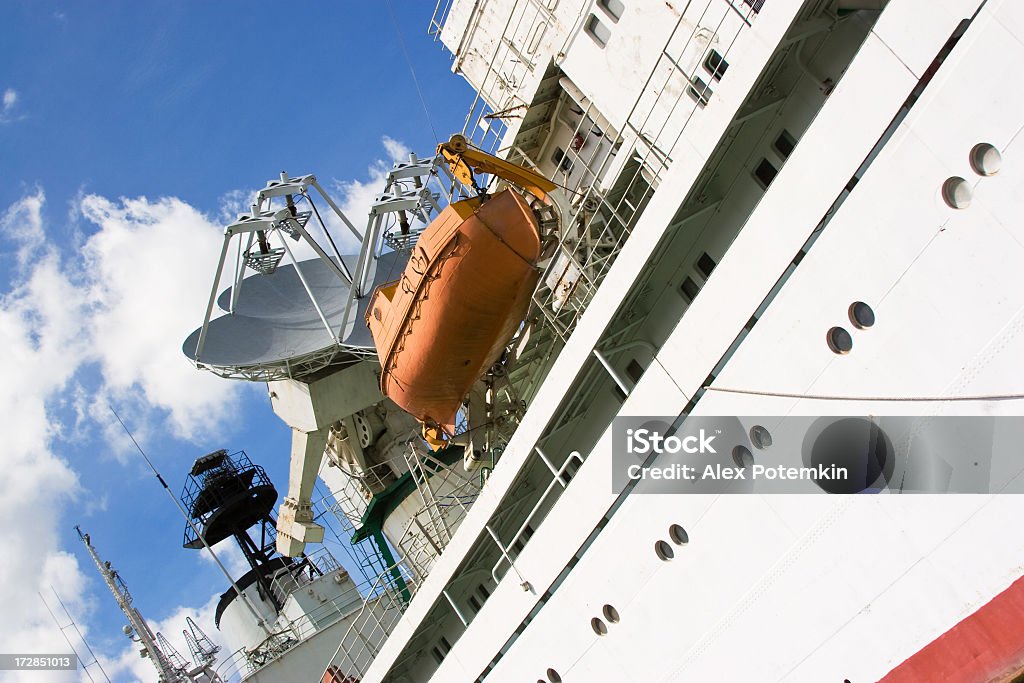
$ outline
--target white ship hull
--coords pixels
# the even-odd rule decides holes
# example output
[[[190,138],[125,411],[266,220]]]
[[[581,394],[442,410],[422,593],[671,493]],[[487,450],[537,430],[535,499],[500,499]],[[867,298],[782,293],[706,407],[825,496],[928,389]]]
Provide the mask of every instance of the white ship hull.
[[[611,404],[614,377],[588,384],[588,414],[552,437],[552,425],[595,364],[593,354],[654,258],[676,258],[681,271],[701,253],[680,239],[679,204],[701,177],[765,63],[800,27],[790,27],[802,4],[770,0],[731,47],[729,71],[709,103],[688,118],[656,191],[553,367],[483,492],[362,681],[846,681],[878,681],[1012,585],[1024,572],[1024,539],[1006,530],[1024,511],[1018,496],[897,496],[625,495],[611,493],[611,415],[1016,415],[1020,400],[918,401],[913,398],[1019,394],[1024,374],[1024,223],[1019,219],[1024,189],[1020,139],[1024,108],[1017,69],[1024,60],[1024,13],[1015,2],[893,0],[875,21],[819,109],[810,111],[797,146],[749,213],[720,247],[718,263],[685,313],[646,324],[668,328],[622,407]],[[585,462],[562,493],[560,485],[532,517],[514,509],[524,478],[544,474],[538,444],[557,466],[578,449]],[[510,517],[537,521],[513,564],[474,561],[482,554],[500,555],[490,535]],[[563,63],[579,84],[602,78],[603,64],[580,68],[586,37],[579,31]],[[993,176],[978,175],[968,161],[977,143],[990,143],[1002,153],[1003,167]],[[974,190],[969,207],[954,209],[942,197],[943,182],[958,175]],[[690,540],[665,562],[654,551],[674,523],[684,527]],[[854,301],[868,302],[878,317],[872,329],[855,330],[846,313]],[[843,325],[852,333],[853,349],[840,356],[826,345],[826,331]],[[628,8],[613,31],[641,31],[628,23],[655,15],[661,5]],[[632,87],[607,78],[589,94],[599,108],[608,91]],[[966,666],[961,672],[935,670],[935,680],[969,681],[979,674]],[[451,12],[486,37],[487,18],[467,18],[460,2]],[[701,15],[725,3],[680,3],[679,11]],[[466,603],[480,582],[490,594],[477,611]],[[970,21],[948,55],[942,50],[964,18]],[[456,53],[470,72],[473,51],[466,42]],[[819,397],[814,399],[719,391],[715,388]],[[712,219],[690,242],[711,241]],[[518,524],[497,535],[510,547]],[[759,116],[784,118],[786,104]],[[660,287],[678,288],[679,277],[665,277]],[[602,613],[606,604],[616,608],[617,624]],[[431,653],[443,633],[450,648]],[[604,621],[606,635],[594,632],[594,617]],[[501,582],[489,585],[492,565]]]
[[[1005,681],[1024,672],[1024,538],[1011,527],[1024,513],[1024,497],[997,492],[1022,488],[1015,454],[985,495],[898,495],[896,486],[874,495],[656,494],[613,486],[613,419],[636,416],[687,418],[755,415],[774,436],[773,448],[746,453],[758,464],[801,446],[782,421],[785,416],[1022,416],[1024,409],[1024,105],[1018,70],[1024,62],[1024,5],[1010,0],[562,0],[454,0],[440,6],[432,28],[480,96],[469,114],[480,144],[566,187],[559,255],[548,263],[516,348],[520,365],[508,375],[510,424],[529,406],[488,477],[461,471],[461,453],[424,457],[402,435],[416,433],[376,389],[373,361],[280,380],[271,391],[275,409],[295,430],[289,503],[293,525],[278,535],[278,547],[293,555],[317,538],[309,495],[316,466],[331,464],[324,479],[360,538],[374,538],[385,565],[361,611],[337,609],[353,625],[321,631],[248,674],[253,681],[304,671],[336,644],[326,681],[401,683],[496,681],[807,681]]]

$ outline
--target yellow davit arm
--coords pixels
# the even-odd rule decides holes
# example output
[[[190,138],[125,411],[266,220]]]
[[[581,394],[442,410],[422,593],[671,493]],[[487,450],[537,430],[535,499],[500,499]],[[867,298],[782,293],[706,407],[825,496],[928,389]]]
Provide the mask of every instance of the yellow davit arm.
[[[470,148],[467,140],[463,135],[456,134],[451,136],[449,141],[438,145],[437,152],[444,156],[453,175],[465,186],[474,188],[473,175],[474,171],[493,175],[524,188],[539,199],[544,200],[547,194],[555,189],[556,185],[540,174],[477,149]]]

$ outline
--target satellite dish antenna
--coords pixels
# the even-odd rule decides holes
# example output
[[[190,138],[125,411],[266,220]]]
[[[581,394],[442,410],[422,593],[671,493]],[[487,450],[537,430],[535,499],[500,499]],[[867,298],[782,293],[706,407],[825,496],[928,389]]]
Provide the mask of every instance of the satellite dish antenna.
[[[360,233],[311,174],[293,178],[284,173],[256,193],[251,210],[227,226],[203,323],[183,342],[183,352],[196,366],[224,377],[261,381],[304,378],[330,365],[341,365],[376,356],[373,340],[362,319],[371,295],[378,287],[399,276],[418,233],[409,232],[409,214],[425,225],[439,208],[439,194],[429,188],[436,160],[421,162],[412,154],[409,162],[396,164],[388,176],[385,192],[373,202],[365,230]],[[334,217],[362,243],[358,254],[341,254],[314,200],[314,189]],[[229,288],[217,295],[234,243],[234,267]],[[291,242],[306,243],[316,257],[299,260]],[[389,230],[396,222],[402,226],[401,238],[391,237]],[[214,318],[215,303],[223,314]]]

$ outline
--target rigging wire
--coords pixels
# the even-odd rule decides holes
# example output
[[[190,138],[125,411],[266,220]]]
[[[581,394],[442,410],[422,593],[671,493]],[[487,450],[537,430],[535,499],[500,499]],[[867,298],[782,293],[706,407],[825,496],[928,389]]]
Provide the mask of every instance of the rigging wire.
[[[417,94],[426,117],[427,122],[434,139],[435,146],[439,144],[439,138],[433,124],[432,119],[410,56],[397,21],[391,4],[391,0],[385,0],[386,8],[393,26],[406,62],[412,77]]]
[[[703,386],[703,390],[724,393],[771,397],[829,401],[900,402],[964,402],[1024,400],[1024,394],[1002,394],[955,396],[865,396],[823,395],[728,388],[711,386]]]
[[[188,514],[176,496],[171,491],[160,473],[112,405],[108,404],[110,410],[147,464],[188,525],[198,538],[227,579],[238,596],[267,636],[271,638],[274,634],[263,617],[259,614],[251,603],[249,598],[243,592],[207,541],[206,537]]]

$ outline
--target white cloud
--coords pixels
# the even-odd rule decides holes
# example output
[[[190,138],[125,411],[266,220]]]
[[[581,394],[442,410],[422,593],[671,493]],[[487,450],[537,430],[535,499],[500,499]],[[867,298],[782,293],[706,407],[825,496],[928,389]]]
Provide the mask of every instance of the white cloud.
[[[408,161],[410,149],[403,143],[384,135],[381,142],[388,156],[388,160],[378,159],[367,168],[367,176],[366,180],[335,181],[332,189],[341,195],[342,199],[339,203],[339,207],[360,232],[365,230],[370,209],[376,197],[382,193],[385,185],[387,173],[394,163]],[[355,239],[348,230],[342,227],[344,238],[358,250]]]
[[[0,124],[4,124],[12,122],[20,118],[15,111],[20,98],[19,92],[11,88],[6,88],[3,93],[0,99]]]
[[[215,544],[213,548],[218,560],[227,569],[233,580],[237,580],[251,569],[248,562],[233,538],[229,537]],[[203,561],[215,566],[216,564],[213,558],[207,550],[204,548],[199,551]],[[224,578],[225,587],[229,584]]]
[[[411,149],[403,143],[387,136],[383,136],[382,142],[392,161],[397,162],[404,161],[408,161]]]
[[[41,189],[37,188],[32,194],[27,195],[10,206],[0,218],[0,229],[17,247],[17,260],[20,267],[24,267],[33,254],[43,247],[42,208],[45,201],[45,195]]]
[[[216,594],[210,597],[204,605],[198,607],[179,606],[171,610],[169,616],[160,620],[147,620],[153,633],[160,633],[185,660],[194,664],[193,658],[183,633],[187,626],[186,618],[190,618],[215,645],[220,647],[215,668],[222,672],[230,665],[220,666],[232,654],[227,643],[214,623],[215,609],[220,596]],[[104,670],[114,679],[129,677],[133,680],[148,683],[156,683],[158,676],[154,667],[148,659],[139,656],[140,646],[129,642],[117,658],[113,658],[101,660]]]
[[[0,621],[0,640],[8,651],[67,651],[64,641],[38,594],[56,588],[74,612],[83,608],[84,574],[73,556],[59,549],[58,527],[67,504],[76,500],[87,508],[103,508],[103,495],[84,495],[71,464],[58,453],[63,443],[88,429],[88,423],[112,424],[102,398],[110,395],[127,404],[133,416],[144,416],[149,429],[161,430],[162,414],[170,431],[189,438],[206,429],[216,429],[233,407],[240,386],[196,371],[181,355],[177,344],[195,325],[209,286],[211,244],[217,241],[219,228],[178,200],[126,200],[116,203],[97,197],[82,198],[82,214],[98,228],[77,253],[86,260],[66,262],[46,236],[44,192],[36,189],[0,214],[0,237],[19,259],[7,291],[0,296],[0,340],[6,355],[5,389],[0,394],[0,410],[6,424],[18,426],[6,432],[0,450],[5,475],[0,478],[0,515],[12,522],[0,527],[0,544],[13,557],[29,558],[42,571],[27,571],[23,562],[0,562],[0,600],[6,618]],[[98,366],[102,372],[102,390],[90,393],[75,378],[80,369]],[[74,422],[66,426],[54,410],[60,410]],[[0,674],[0,681],[16,680],[9,674]]]
[[[179,345],[202,320],[221,243],[221,229],[195,209],[177,199],[123,199],[117,202],[90,194],[81,200],[82,215],[100,229],[88,239],[83,250],[91,279],[89,293],[93,310],[88,331],[97,360],[101,363],[107,393],[119,403],[135,400],[137,409],[146,405],[167,411],[171,430],[176,436],[192,440],[203,432],[218,431],[242,386],[195,370],[182,355]]]
[[[387,173],[395,162],[408,161],[410,148],[401,142],[385,136],[380,140],[388,159],[376,159],[368,166],[364,180],[320,182],[355,228],[361,233],[365,231],[371,206],[375,199],[383,192]],[[324,202],[316,191],[312,189],[311,194],[333,240],[342,254],[359,254],[361,243],[349,229]],[[237,212],[248,212],[253,193],[246,194],[236,191],[223,195],[221,215],[233,221]],[[289,241],[288,245],[298,260],[313,258],[316,254],[308,246]],[[312,236],[331,254],[329,247],[322,242],[322,236],[314,218],[307,226]]]
[[[0,460],[4,465],[4,476],[0,478],[0,515],[12,522],[0,526],[0,547],[6,548],[9,556],[25,559],[0,563],[0,599],[6,618],[0,621],[0,639],[7,651],[65,651],[64,642],[38,594],[49,593],[50,584],[67,593],[72,605],[78,604],[83,578],[74,557],[58,549],[57,527],[63,506],[80,491],[78,480],[67,461],[51,450],[50,444],[58,429],[48,412],[46,402],[66,385],[88,351],[82,340],[80,320],[85,301],[76,285],[64,274],[57,252],[41,243],[43,192],[38,190],[11,206],[0,218],[0,236],[17,249],[20,266],[10,290],[0,296],[0,342],[6,354],[5,392],[0,392],[0,410],[6,424],[18,426],[6,431],[0,450]],[[14,681],[13,674],[0,674],[0,681]],[[29,267],[28,258],[34,254],[36,259]]]
[[[79,245],[66,260],[48,236],[45,193],[36,188],[0,214],[0,244],[17,256],[0,300],[0,341],[8,362],[0,405],[5,424],[16,425],[0,443],[4,475],[0,480],[0,515],[10,523],[0,526],[0,544],[11,557],[31,557],[36,571],[26,571],[23,562],[0,562],[0,601],[6,618],[0,620],[0,640],[7,651],[66,651],[66,644],[38,595],[56,587],[85,631],[90,605],[109,596],[86,593],[86,569],[59,546],[58,526],[67,524],[65,513],[72,502],[81,510],[102,510],[107,503],[103,492],[84,492],[72,464],[60,452],[65,443],[131,446],[109,414],[107,403],[116,403],[142,443],[162,438],[167,431],[188,440],[220,431],[237,407],[244,384],[222,380],[193,368],[180,352],[180,342],[201,322],[222,237],[222,226],[177,198],[113,200],[95,195],[77,195],[69,215]],[[371,164],[366,180],[333,184],[350,219],[362,230],[372,200],[382,189],[388,161]],[[210,637],[220,637],[211,620],[215,598],[197,610],[182,606],[156,626],[186,655],[181,635],[185,616],[199,611],[200,625]],[[109,675],[155,681],[153,668],[130,646],[116,659],[103,662]],[[236,577],[247,568],[235,546],[228,544],[218,551]],[[407,158],[406,146],[386,138],[381,142],[390,158]],[[3,94],[3,112],[18,105],[18,95]],[[346,229],[332,224],[336,241],[352,240]],[[17,680],[10,673],[0,672],[0,683]],[[92,580],[88,587],[103,592],[102,585]],[[226,196],[224,209],[240,198]]]

